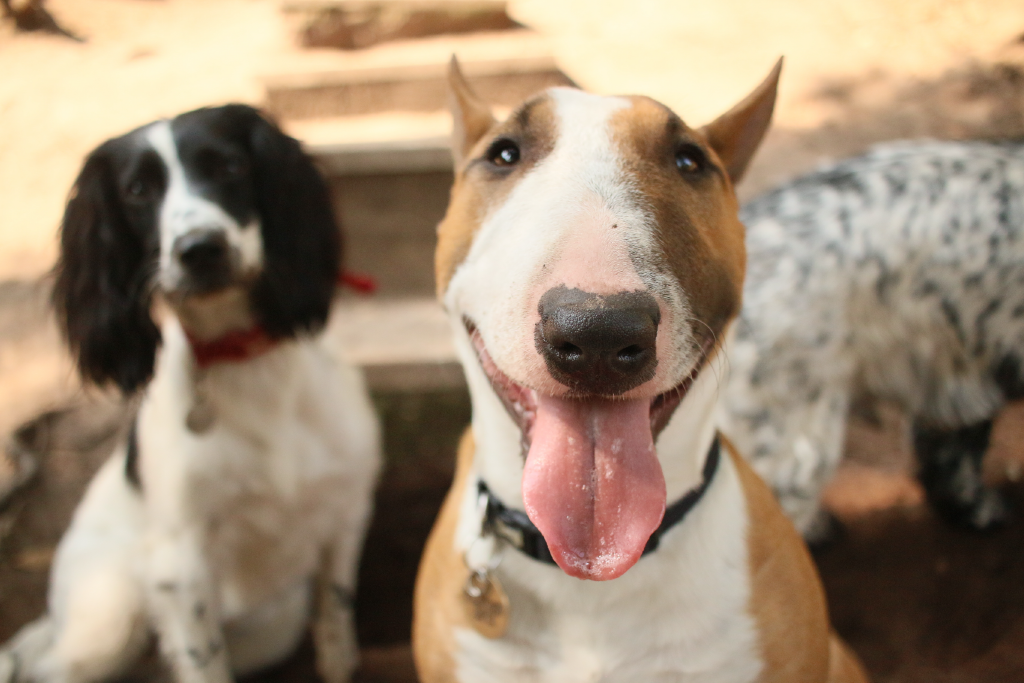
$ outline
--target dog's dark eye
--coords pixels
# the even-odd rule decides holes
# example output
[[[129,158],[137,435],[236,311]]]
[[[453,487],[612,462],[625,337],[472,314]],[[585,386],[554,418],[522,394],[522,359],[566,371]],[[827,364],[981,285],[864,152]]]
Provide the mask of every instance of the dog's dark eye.
[[[213,180],[225,180],[238,177],[244,174],[247,169],[245,162],[242,158],[213,151],[207,150],[200,153],[197,157],[198,168],[203,177]]]
[[[243,160],[236,158],[229,158],[225,160],[222,169],[223,173],[228,176],[239,176],[245,173],[246,169],[246,165]]]
[[[690,143],[686,143],[677,148],[675,155],[675,163],[678,170],[685,175],[699,172],[705,169],[707,165],[707,159],[702,150],[697,146]]]
[[[126,189],[127,194],[127,198],[131,201],[138,203],[149,201],[155,189],[152,184],[141,178],[137,178],[130,181]]]
[[[497,166],[508,167],[512,166],[519,162],[521,154],[518,145],[513,141],[506,139],[499,139],[492,144],[488,151],[486,156],[489,161]]]

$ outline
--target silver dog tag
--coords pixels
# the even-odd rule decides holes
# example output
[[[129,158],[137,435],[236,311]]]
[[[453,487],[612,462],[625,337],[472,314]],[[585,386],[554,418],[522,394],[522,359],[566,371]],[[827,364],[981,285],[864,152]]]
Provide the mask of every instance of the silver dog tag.
[[[216,420],[216,412],[213,406],[208,402],[204,400],[197,400],[190,409],[186,417],[186,425],[189,430],[195,434],[202,434],[207,432],[212,427]]]
[[[498,579],[485,569],[479,569],[471,572],[464,585],[462,599],[465,615],[475,630],[486,638],[494,639],[502,637],[507,629],[509,617],[509,600]]]

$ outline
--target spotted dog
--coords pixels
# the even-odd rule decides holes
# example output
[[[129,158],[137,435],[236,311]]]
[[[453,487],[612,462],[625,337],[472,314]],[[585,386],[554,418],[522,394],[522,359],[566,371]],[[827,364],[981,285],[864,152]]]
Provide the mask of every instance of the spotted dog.
[[[747,204],[740,214],[747,227],[748,269],[743,308],[729,355],[731,378],[722,399],[728,432],[778,494],[784,508],[804,533],[817,537],[825,528],[817,500],[840,460],[847,412],[859,399],[869,395],[898,402],[913,419],[913,440],[927,497],[948,518],[981,529],[1003,520],[1007,510],[1000,496],[981,482],[981,467],[995,414],[1006,402],[1024,397],[1024,144],[928,141],[890,144],[794,181]]]
[[[718,432],[715,417],[723,338],[740,307],[745,259],[743,231],[734,190],[770,121],[781,64],[752,95],[704,129],[692,129],[666,107],[645,97],[602,97],[567,88],[552,88],[525,102],[501,123],[470,90],[453,62],[451,76],[456,172],[448,212],[439,227],[437,280],[472,396],[472,426],[460,448],[456,478],[426,547],[416,586],[413,653],[423,683],[582,682],[849,682],[866,680],[856,660],[830,631],[822,587],[802,540],[761,480]]]

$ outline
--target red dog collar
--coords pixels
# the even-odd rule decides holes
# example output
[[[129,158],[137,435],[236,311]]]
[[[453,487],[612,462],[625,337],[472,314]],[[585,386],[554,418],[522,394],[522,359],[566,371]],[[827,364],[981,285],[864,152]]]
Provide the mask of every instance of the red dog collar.
[[[263,355],[277,346],[279,342],[271,338],[260,326],[256,325],[246,330],[234,331],[212,341],[202,341],[186,333],[198,367],[204,369],[214,364],[225,362],[241,362]],[[375,280],[369,276],[347,272],[343,272],[338,275],[338,284],[349,287],[362,294],[372,294],[377,288]]]
[[[376,282],[371,276],[349,272],[341,272],[338,277],[338,285],[347,286],[361,294],[371,294],[375,292],[377,288]]]
[[[229,362],[242,362],[267,353],[278,345],[278,341],[274,340],[259,326],[255,326],[246,330],[234,331],[211,341],[205,341],[199,340],[186,333],[198,367],[204,369],[216,363]]]

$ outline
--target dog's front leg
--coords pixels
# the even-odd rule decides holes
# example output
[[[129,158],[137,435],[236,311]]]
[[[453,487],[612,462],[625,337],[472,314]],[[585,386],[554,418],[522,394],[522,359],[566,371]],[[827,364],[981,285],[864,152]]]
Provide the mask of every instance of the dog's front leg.
[[[147,570],[147,599],[162,652],[172,666],[178,683],[228,683],[232,680],[220,622],[217,598],[209,566],[203,553],[199,534],[192,531],[178,531],[160,535],[151,542]]]
[[[316,611],[313,629],[316,651],[318,672],[326,683],[348,683],[358,663],[358,653],[355,636],[354,609],[355,562],[347,548],[339,548],[335,546],[323,550],[316,583]]]

